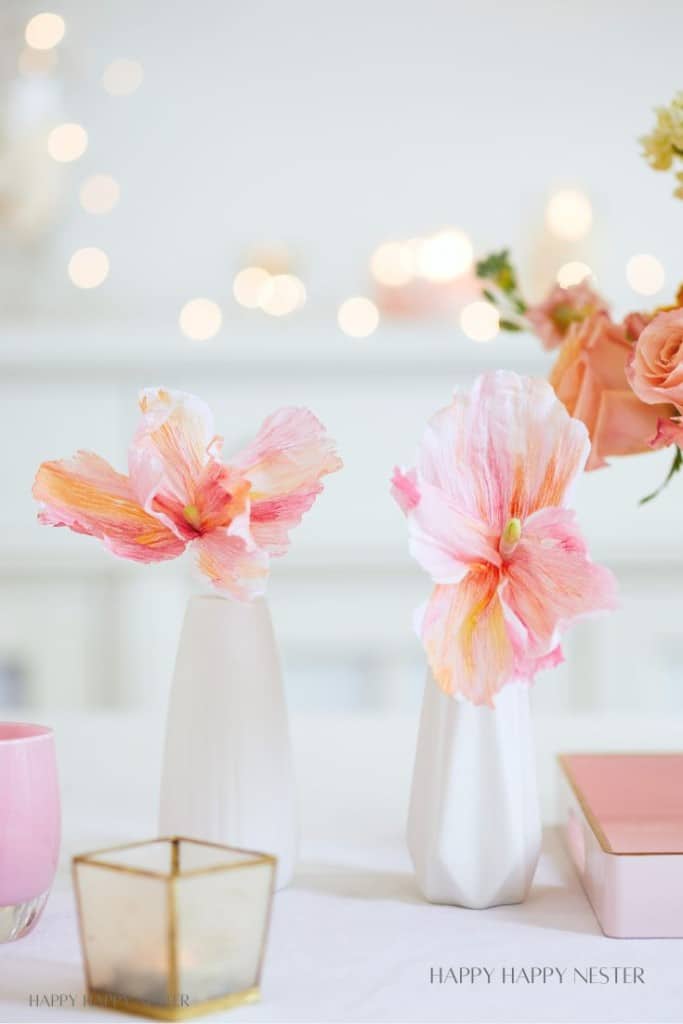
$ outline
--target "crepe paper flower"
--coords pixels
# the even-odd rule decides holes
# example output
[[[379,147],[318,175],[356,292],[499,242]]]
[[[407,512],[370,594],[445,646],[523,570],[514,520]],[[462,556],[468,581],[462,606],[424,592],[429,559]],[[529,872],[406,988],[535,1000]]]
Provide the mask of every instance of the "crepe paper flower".
[[[541,341],[545,350],[553,350],[561,345],[571,325],[577,323],[598,312],[607,312],[608,308],[605,302],[591,287],[586,279],[577,284],[566,288],[555,285],[543,302],[528,307],[526,316],[531,328]]]
[[[465,698],[478,705],[493,705],[496,694],[511,681],[531,682],[536,672],[561,662],[560,636],[575,619],[616,606],[616,584],[611,572],[591,561],[572,512],[566,506],[570,486],[583,469],[590,447],[585,425],[570,416],[547,382],[499,370],[479,377],[468,395],[455,394],[452,404],[436,414],[426,429],[415,470],[395,470],[392,491],[409,522],[410,551],[436,584],[417,625],[434,679],[445,692]]]
[[[216,587],[241,600],[250,600],[264,593],[271,557],[287,552],[290,528],[296,526],[322,489],[321,478],[343,466],[321,423],[305,408],[283,408],[265,420],[254,441],[226,464],[221,461],[222,439],[215,435],[210,410],[200,399],[183,393],[159,389],[143,390],[138,403],[143,416],[128,453],[128,476],[119,473],[98,456],[81,450],[71,460],[42,462],[33,485],[33,495],[42,505],[38,521],[99,538],[114,555],[142,562],[156,562],[178,557],[191,545],[200,568]]]
[[[627,368],[633,354],[633,344],[628,341],[623,328],[613,322],[606,313],[598,313],[570,327],[549,377],[551,385],[571,415],[581,420],[587,427],[591,441],[591,450],[586,469],[591,470],[607,466],[607,457],[642,453],[651,450],[653,440],[658,432],[659,421],[669,419],[675,411],[672,405],[662,401],[657,405],[648,405],[634,393],[627,378]]]

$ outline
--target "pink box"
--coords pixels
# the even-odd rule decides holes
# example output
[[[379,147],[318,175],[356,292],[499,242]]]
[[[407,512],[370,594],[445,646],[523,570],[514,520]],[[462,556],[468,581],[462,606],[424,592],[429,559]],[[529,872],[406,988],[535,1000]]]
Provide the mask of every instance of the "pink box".
[[[683,754],[569,754],[560,757],[566,813],[566,834],[570,852],[589,900],[604,934],[613,937],[683,937]]]

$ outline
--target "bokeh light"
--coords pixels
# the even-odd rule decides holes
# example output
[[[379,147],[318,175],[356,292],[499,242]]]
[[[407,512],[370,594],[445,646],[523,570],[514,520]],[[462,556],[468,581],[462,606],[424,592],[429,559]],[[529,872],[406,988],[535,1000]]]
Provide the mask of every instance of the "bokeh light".
[[[52,129],[47,138],[47,149],[50,156],[55,160],[63,163],[72,162],[80,158],[87,149],[88,137],[86,130],[79,123],[63,123]]]
[[[591,229],[593,218],[592,206],[587,195],[578,189],[561,189],[551,196],[546,209],[546,223],[548,228],[557,238],[567,241],[577,241],[585,237]]]
[[[143,78],[143,67],[138,61],[127,59],[117,59],[107,66],[102,77],[102,83],[106,92],[113,96],[127,96],[133,94],[141,85]]]
[[[179,317],[179,325],[182,332],[191,340],[202,341],[208,340],[216,335],[222,326],[222,312],[220,306],[210,299],[199,297],[189,301],[182,307]]]
[[[626,264],[626,276],[629,284],[633,290],[639,294],[647,296],[653,295],[661,290],[665,282],[665,271],[660,261],[654,255],[643,253],[632,256]]]
[[[556,276],[557,283],[564,288],[568,288],[576,285],[585,280],[593,277],[592,269],[585,263],[581,261],[569,261],[560,267]]]
[[[293,274],[277,274],[269,276],[260,289],[259,300],[259,306],[267,313],[273,316],[285,316],[300,308],[306,302],[306,291],[302,281]]]
[[[408,284],[413,277],[415,268],[414,263],[413,250],[409,244],[396,241],[389,241],[382,244],[376,248],[371,258],[370,269],[375,279],[379,284],[389,287],[398,287]]]
[[[73,284],[82,289],[92,289],[102,284],[109,274],[109,260],[107,254],[101,249],[94,247],[87,247],[77,250],[72,256],[68,265],[68,273]]]
[[[261,266],[248,266],[239,271],[236,275],[233,282],[233,295],[238,304],[249,309],[255,309],[260,307],[262,294],[265,284],[270,280],[270,273]]]
[[[472,340],[479,342],[487,342],[495,338],[499,331],[499,315],[497,310],[490,302],[479,300],[466,305],[462,310],[460,316],[460,325],[464,333]]]
[[[373,302],[365,297],[355,296],[344,301],[339,307],[337,317],[339,326],[344,333],[351,337],[361,339],[369,336],[375,331],[379,323],[379,311]]]
[[[83,182],[79,194],[81,205],[86,212],[97,215],[109,213],[119,200],[120,192],[119,185],[113,177],[103,174],[98,174],[88,178]]]
[[[61,16],[50,12],[43,12],[32,17],[28,22],[25,29],[25,38],[27,45],[36,50],[49,50],[58,45],[64,37],[65,31],[65,23]]]
[[[417,264],[419,273],[424,277],[435,282],[443,282],[451,280],[471,269],[473,259],[473,248],[469,237],[460,229],[446,229],[422,241],[417,252]]]

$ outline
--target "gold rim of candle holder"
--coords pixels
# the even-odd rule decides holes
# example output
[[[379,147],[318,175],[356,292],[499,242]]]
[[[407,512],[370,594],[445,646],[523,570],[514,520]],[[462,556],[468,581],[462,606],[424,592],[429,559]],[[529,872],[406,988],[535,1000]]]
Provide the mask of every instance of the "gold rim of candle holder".
[[[186,1020],[215,1011],[229,1009],[255,1002],[260,999],[260,982],[271,921],[277,866],[277,859],[274,855],[185,836],[162,836],[154,839],[122,844],[74,856],[72,860],[72,877],[77,909],[78,929],[85,973],[88,1001],[91,1005],[159,1020],[179,1021]],[[254,985],[237,993],[232,993],[186,1006],[180,1004],[176,951],[175,883],[180,879],[193,878],[264,863],[272,865],[272,877],[264,932]],[[81,864],[151,878],[165,883],[169,887],[168,914],[168,1003],[157,1004],[113,994],[96,988],[92,985],[89,961],[83,928],[83,916],[77,868]],[[163,872],[106,862],[105,855],[159,843],[171,843],[171,871]],[[178,853],[180,843],[206,846],[232,853],[250,855],[250,859],[186,871],[180,870]]]
[[[243,1005],[254,1003],[260,1000],[260,987],[256,985],[237,993],[200,1002],[190,1006],[174,1006],[148,1003],[143,1001],[119,996],[115,996],[100,990],[88,988],[88,1004],[97,1007],[159,1020],[182,1021],[221,1010],[233,1009]]]

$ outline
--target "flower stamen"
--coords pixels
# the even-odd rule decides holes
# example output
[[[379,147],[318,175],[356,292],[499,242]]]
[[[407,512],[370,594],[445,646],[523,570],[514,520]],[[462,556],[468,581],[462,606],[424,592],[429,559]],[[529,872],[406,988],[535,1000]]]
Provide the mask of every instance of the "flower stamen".
[[[499,546],[500,553],[504,556],[510,556],[522,536],[522,524],[520,519],[516,517],[512,517],[508,521],[501,535]]]
[[[183,517],[194,529],[199,530],[201,523],[201,516],[198,507],[192,504],[189,504],[183,508]]]

